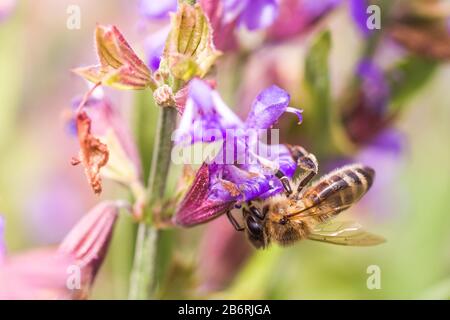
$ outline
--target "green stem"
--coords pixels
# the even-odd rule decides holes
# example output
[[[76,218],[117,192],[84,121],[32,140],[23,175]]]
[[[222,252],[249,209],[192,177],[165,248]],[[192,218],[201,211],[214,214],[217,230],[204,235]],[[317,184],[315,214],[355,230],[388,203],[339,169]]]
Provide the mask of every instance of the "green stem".
[[[139,224],[136,242],[135,254],[130,283],[129,299],[136,299],[143,300],[153,298],[156,282],[155,276],[158,230],[153,226],[152,211],[153,204],[164,196],[164,195],[170,164],[172,144],[171,135],[175,129],[176,121],[176,112],[175,108],[161,107],[159,117],[153,153],[151,169],[148,186],[148,200],[144,215],[143,221]]]

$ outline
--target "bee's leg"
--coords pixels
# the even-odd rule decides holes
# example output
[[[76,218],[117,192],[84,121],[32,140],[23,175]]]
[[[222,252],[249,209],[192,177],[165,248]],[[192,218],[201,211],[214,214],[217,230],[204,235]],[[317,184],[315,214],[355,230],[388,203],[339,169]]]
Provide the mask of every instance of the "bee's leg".
[[[318,163],[316,158],[314,154],[310,153],[300,146],[288,146],[293,158],[297,163],[297,165],[301,170],[305,171],[301,176],[299,180],[300,181],[297,188],[297,196],[303,189],[312,179],[318,172]]]
[[[292,187],[291,187],[289,179],[284,175],[284,173],[279,170],[278,170],[275,175],[280,181],[282,184],[284,189],[287,196],[290,196],[292,193]]]
[[[249,201],[248,204],[249,209],[251,214],[257,217],[258,219],[263,220],[265,217],[266,212],[265,211],[261,212],[259,209],[252,205],[251,201]]]
[[[235,229],[237,231],[244,231],[245,228],[239,225],[239,224],[232,214],[231,215],[231,211],[227,211],[226,215],[232,225]]]

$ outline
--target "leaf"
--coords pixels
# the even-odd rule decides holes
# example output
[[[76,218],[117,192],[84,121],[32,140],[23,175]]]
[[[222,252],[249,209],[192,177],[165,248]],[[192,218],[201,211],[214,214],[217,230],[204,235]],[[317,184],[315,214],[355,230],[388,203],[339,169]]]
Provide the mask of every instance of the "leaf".
[[[89,81],[109,86],[120,89],[144,89],[153,85],[150,71],[142,60],[137,56],[118,29],[114,26],[109,26],[97,25],[95,32],[95,42],[97,54],[100,64],[92,66],[77,68],[72,71]]]
[[[425,85],[434,73],[437,67],[438,63],[437,61],[431,60],[417,56],[413,55],[407,57],[394,67],[387,75],[390,83],[392,99],[392,103],[391,107],[392,111],[397,110],[406,104],[404,103],[418,90]]]
[[[331,36],[329,31],[325,31],[318,36],[314,41],[307,54],[305,65],[305,81],[310,94],[313,101],[314,107],[318,112],[326,114],[326,109],[330,101],[330,92],[329,69],[328,62],[331,45]]]
[[[337,120],[337,115],[335,115],[331,104],[329,58],[331,47],[331,33],[327,30],[318,35],[314,40],[306,56],[304,81],[307,94],[307,103],[304,116],[308,119],[304,124],[314,137],[317,144],[316,154],[322,156],[333,151],[333,145],[330,145],[333,139],[339,139],[345,141],[343,130],[336,126]]]
[[[109,152],[107,146],[91,134],[91,120],[84,111],[77,114],[76,122],[79,142],[80,146],[80,158],[72,161],[73,166],[81,162],[85,169],[86,176],[93,190],[97,194],[101,194],[102,188],[100,173],[100,169],[107,164],[109,157]]]
[[[211,26],[207,17],[199,4],[192,6],[185,3],[180,3],[177,13],[171,16],[171,30],[168,37],[163,54],[163,61],[162,65],[168,67],[173,76],[177,79],[187,81],[195,76],[204,77],[221,54],[214,46]]]

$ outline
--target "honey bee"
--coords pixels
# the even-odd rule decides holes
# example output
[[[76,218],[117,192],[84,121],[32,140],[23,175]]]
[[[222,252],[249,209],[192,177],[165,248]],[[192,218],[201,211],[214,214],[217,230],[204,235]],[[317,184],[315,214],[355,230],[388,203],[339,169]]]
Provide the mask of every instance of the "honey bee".
[[[273,242],[283,246],[290,245],[300,240],[307,239],[342,245],[365,246],[377,245],[385,241],[382,237],[363,230],[361,226],[354,222],[332,221],[336,216],[356,202],[367,192],[372,185],[375,173],[373,169],[360,164],[351,164],[338,169],[322,177],[318,181],[307,187],[318,171],[318,164],[315,156],[299,146],[290,146],[291,152],[298,165],[304,172],[294,184],[294,192],[291,186],[291,181],[279,171],[277,175],[284,187],[286,193],[263,200],[248,202],[246,207],[242,209],[244,226],[240,226],[234,217],[228,211],[227,216],[235,228],[246,233],[251,243],[257,248],[265,248]]]

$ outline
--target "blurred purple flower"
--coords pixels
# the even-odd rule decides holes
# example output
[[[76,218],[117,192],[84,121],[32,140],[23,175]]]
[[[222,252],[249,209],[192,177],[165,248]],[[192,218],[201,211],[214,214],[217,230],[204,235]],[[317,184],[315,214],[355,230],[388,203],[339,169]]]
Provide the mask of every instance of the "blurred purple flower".
[[[280,0],[280,12],[277,18],[273,24],[268,30],[268,37],[273,40],[281,40],[301,34],[307,31],[314,24],[341,3],[341,0],[323,0],[319,1],[315,0]]]
[[[177,8],[177,0],[141,0],[139,4],[139,11],[144,18],[149,22],[160,22],[164,25],[156,31],[150,33],[145,40],[144,47],[147,59],[147,64],[152,71],[158,70],[165,43],[170,30],[169,17],[169,12],[176,12]]]
[[[224,6],[224,22],[227,23],[237,21],[239,25],[243,25],[249,30],[256,30],[269,27],[275,20],[278,14],[279,8],[279,0],[221,0]]]
[[[368,148],[372,148],[380,150],[384,150],[389,153],[395,156],[400,156],[403,151],[404,151],[405,147],[405,140],[403,135],[399,132],[393,129],[387,129],[382,132],[373,140]],[[377,179],[381,179],[378,176]]]
[[[217,49],[224,51],[228,51],[236,49],[238,45],[236,37],[234,33],[237,23],[237,21],[225,22],[224,17],[225,14],[223,1],[219,0],[200,0],[199,2],[206,15],[207,15],[211,24],[213,31],[214,43]]]
[[[397,211],[397,206],[401,204],[397,199],[404,196],[403,191],[392,187],[401,171],[401,167],[403,163],[403,157],[406,147],[405,137],[400,132],[395,129],[390,128],[384,130],[368,143],[361,146],[357,154],[353,157],[347,157],[335,159],[325,164],[324,168],[328,171],[356,162],[363,163],[374,169],[377,174],[370,191],[357,205],[362,207],[366,210],[360,210],[363,212],[368,212],[378,219],[391,216]]]
[[[360,80],[358,89],[354,98],[352,107],[344,117],[345,126],[351,140],[355,143],[361,145],[365,145],[371,142],[378,134],[384,130],[389,123],[390,119],[386,112],[390,96],[390,90],[389,85],[383,71],[373,61],[367,60],[362,60],[357,67],[356,73]]]
[[[150,35],[146,38],[144,46],[147,59],[148,65],[152,71],[158,70],[163,52],[166,40],[168,35],[170,31],[170,24],[162,28],[156,32]]]
[[[80,193],[76,182],[65,174],[63,175],[57,174],[47,178],[46,183],[40,183],[38,187],[33,190],[24,202],[25,206],[23,209],[27,213],[29,233],[34,243],[38,245],[45,245],[57,243],[63,239],[63,238],[79,218],[85,207],[86,198]]]
[[[389,129],[382,132],[368,145],[362,149],[356,157],[355,160],[373,167],[375,171],[380,173],[374,181],[371,192],[361,201],[361,205],[366,206],[374,213],[379,217],[391,215],[395,209],[398,198],[404,196],[400,193],[403,191],[393,189],[392,185],[399,173],[402,163],[402,155],[405,149],[405,141],[404,136],[394,129]]]
[[[287,92],[275,86],[270,87],[261,92],[254,101],[250,112],[245,122],[241,121],[224,103],[217,92],[213,90],[203,81],[195,79],[190,82],[189,95],[179,128],[175,137],[177,143],[193,143],[198,141],[209,142],[222,140],[222,147],[216,156],[200,169],[190,190],[183,200],[175,217],[176,223],[182,225],[191,225],[204,222],[217,216],[225,211],[234,204],[258,198],[263,198],[271,196],[283,190],[281,182],[275,177],[275,173],[279,170],[289,177],[293,176],[295,169],[295,164],[288,149],[282,145],[267,145],[259,140],[260,130],[269,129],[284,112],[291,112],[297,115],[301,122],[301,110],[288,107],[290,98]]]
[[[353,19],[358,29],[364,37],[369,37],[374,31],[375,30],[370,30],[367,26],[367,22],[368,18],[367,9],[369,5],[368,1],[366,0],[350,0],[350,11]]]
[[[4,21],[7,17],[9,17],[11,13],[14,9],[16,5],[16,0],[4,0],[0,1],[0,22]]]
[[[269,27],[277,17],[278,13],[279,0],[199,0],[200,5],[208,17],[214,32],[213,34],[215,46],[220,50],[225,51],[231,50],[237,47],[237,41],[234,33],[237,26],[244,26],[249,30],[253,31]],[[173,0],[147,0],[140,3],[140,13],[150,21],[164,21],[168,17],[168,13],[172,11],[176,11],[177,5],[177,1]],[[160,58],[164,45],[165,38],[167,37],[168,31],[160,31],[155,34],[150,35],[146,41],[146,50],[150,68],[155,71],[159,65]]]
[[[141,0],[139,5],[141,14],[148,19],[164,19],[169,17],[169,12],[175,12],[177,8],[177,0]]]
[[[359,64],[357,68],[357,74],[361,82],[361,86],[362,92],[366,101],[366,105],[370,108],[377,110],[378,113],[384,113],[387,106],[389,100],[390,92],[389,86],[386,79],[383,71],[372,61],[367,59],[363,59]]]

